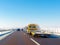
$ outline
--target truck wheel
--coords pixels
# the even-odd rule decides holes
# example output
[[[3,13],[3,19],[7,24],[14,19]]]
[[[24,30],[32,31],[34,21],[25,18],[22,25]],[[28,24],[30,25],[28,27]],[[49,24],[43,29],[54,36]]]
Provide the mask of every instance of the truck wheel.
[[[39,37],[36,35],[34,35],[34,37]]]
[[[31,33],[30,31],[30,35],[33,35]]]

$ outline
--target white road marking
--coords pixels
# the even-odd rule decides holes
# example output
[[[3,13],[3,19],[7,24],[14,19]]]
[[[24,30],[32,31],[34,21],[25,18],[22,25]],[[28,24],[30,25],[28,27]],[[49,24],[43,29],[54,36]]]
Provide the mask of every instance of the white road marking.
[[[30,40],[34,42],[35,44],[40,45],[39,43],[34,40],[35,39],[30,38]]]
[[[24,34],[25,36],[25,33]]]
[[[41,45],[39,43],[34,40],[35,39],[30,38],[30,40],[34,42],[36,45]],[[28,37],[24,32],[24,36],[25,34],[29,39],[29,35]]]
[[[24,35],[26,35],[25,32]]]

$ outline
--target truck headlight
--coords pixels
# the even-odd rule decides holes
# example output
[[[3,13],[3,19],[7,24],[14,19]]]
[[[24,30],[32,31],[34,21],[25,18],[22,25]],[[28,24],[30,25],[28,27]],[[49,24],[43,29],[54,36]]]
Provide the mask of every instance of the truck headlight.
[[[33,35],[36,33],[32,32],[32,36]]]

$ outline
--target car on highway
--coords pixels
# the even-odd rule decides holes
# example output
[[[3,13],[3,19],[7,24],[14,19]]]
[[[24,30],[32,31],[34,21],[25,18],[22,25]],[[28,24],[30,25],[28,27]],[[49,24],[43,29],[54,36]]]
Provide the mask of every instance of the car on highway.
[[[20,31],[19,27],[17,30],[18,31]]]

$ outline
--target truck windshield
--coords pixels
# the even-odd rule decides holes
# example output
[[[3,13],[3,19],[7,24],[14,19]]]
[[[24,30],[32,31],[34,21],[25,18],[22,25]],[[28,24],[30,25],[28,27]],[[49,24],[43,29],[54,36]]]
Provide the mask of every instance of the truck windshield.
[[[36,26],[29,26],[29,28],[36,28]]]

